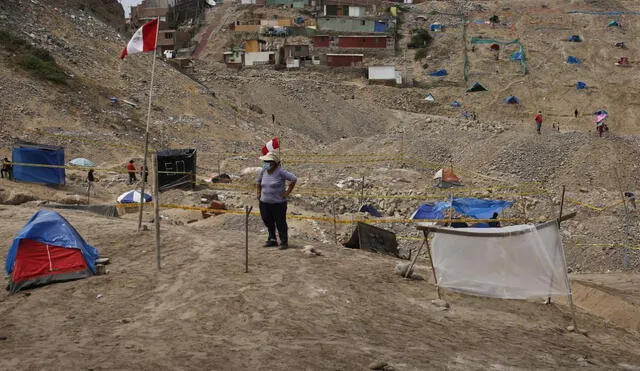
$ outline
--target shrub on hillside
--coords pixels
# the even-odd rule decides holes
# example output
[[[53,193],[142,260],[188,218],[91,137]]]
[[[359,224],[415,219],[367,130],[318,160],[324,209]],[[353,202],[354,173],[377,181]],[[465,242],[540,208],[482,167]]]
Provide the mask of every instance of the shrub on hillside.
[[[67,79],[66,75],[60,66],[56,63],[54,58],[47,50],[33,46],[23,39],[5,30],[0,30],[0,45],[5,51],[9,52],[8,59],[24,69],[29,71],[38,78],[60,84],[65,84]]]

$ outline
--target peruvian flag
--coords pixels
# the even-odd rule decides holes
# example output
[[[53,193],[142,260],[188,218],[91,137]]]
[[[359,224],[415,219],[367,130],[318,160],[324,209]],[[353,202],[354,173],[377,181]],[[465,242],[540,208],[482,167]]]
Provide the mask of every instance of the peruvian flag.
[[[123,59],[129,54],[153,51],[156,49],[158,29],[158,18],[155,19],[145,24],[135,32],[133,36],[126,46],[122,51],[120,58]]]
[[[275,150],[280,148],[279,143],[278,137],[274,137],[273,139],[268,142],[263,146],[261,151],[263,155],[265,155],[270,152],[274,152]]]

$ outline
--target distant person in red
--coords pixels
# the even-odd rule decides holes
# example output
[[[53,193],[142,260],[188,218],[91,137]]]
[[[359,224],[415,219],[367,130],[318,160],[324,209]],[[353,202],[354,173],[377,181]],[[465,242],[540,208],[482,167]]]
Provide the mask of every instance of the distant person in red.
[[[543,120],[542,116],[541,111],[538,111],[538,114],[535,116],[536,130],[538,134],[541,134],[541,128]]]
[[[132,184],[138,181],[137,180],[135,173],[136,173],[136,169],[134,163],[135,162],[134,160],[130,160],[127,166],[127,168],[129,176],[128,184]]]

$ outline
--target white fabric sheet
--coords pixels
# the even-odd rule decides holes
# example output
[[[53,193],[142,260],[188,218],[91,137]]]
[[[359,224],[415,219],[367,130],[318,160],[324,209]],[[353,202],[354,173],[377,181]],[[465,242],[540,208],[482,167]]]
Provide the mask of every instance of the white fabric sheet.
[[[549,296],[569,294],[568,281],[564,266],[564,253],[561,238],[557,224],[552,223],[539,229],[532,225],[522,225],[499,228],[460,228],[455,230],[469,232],[475,236],[463,236],[436,232],[432,242],[433,261],[439,286],[456,291],[483,296],[508,299],[545,298]],[[525,233],[502,237],[487,237],[482,234],[501,232],[519,232],[526,231]]]

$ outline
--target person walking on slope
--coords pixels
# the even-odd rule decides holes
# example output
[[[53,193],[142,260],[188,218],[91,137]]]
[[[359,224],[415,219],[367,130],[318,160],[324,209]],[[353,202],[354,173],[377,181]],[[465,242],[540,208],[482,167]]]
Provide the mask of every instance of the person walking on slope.
[[[134,160],[130,160],[127,166],[128,173],[129,175],[128,184],[133,184],[138,181],[137,180],[135,173],[136,173],[136,169],[134,163],[135,162]]]
[[[259,206],[261,217],[268,231],[268,238],[264,246],[267,247],[273,247],[278,246],[276,235],[276,228],[280,239],[280,249],[284,249],[288,248],[288,228],[286,220],[287,204],[287,198],[294,188],[297,181],[296,176],[280,167],[280,158],[278,154],[274,152],[270,152],[260,158],[263,162],[263,167],[257,179],[257,196],[259,200]],[[285,181],[290,182],[285,192]]]
[[[536,130],[538,134],[541,134],[541,128],[543,120],[542,116],[541,111],[538,111],[538,114],[535,116]]]

